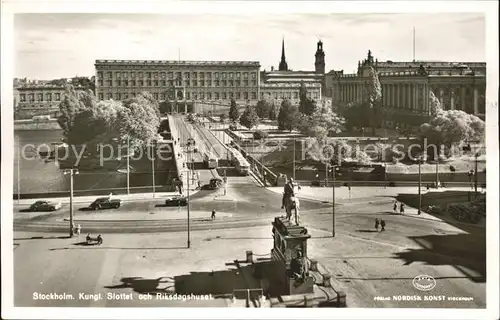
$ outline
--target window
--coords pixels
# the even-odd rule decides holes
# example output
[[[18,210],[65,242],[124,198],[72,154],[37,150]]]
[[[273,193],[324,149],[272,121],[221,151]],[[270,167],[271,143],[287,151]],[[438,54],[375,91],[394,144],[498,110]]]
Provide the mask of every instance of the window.
[[[147,72],[146,75],[147,78],[151,78],[151,72]]]
[[[189,72],[185,72],[184,74],[184,78],[186,79],[190,79],[190,73]]]
[[[159,85],[159,81],[158,80],[154,80],[154,85],[157,86]]]
[[[197,86],[197,80],[193,80],[192,83],[193,86]]]
[[[108,78],[112,78],[112,72],[107,72],[107,76]]]
[[[205,97],[204,96],[204,92],[201,92],[200,94],[200,98],[202,101]]]
[[[165,100],[165,94],[163,91],[160,95],[161,100]]]
[[[166,86],[166,80],[162,80],[161,82],[161,86]]]
[[[244,100],[248,100],[248,92],[244,92]]]
[[[46,96],[46,101],[52,101],[52,94],[51,93],[47,93]]]
[[[204,87],[205,85],[205,81],[204,80],[200,80],[200,86]]]
[[[117,100],[121,100],[121,93],[117,93],[116,96],[117,94]]]
[[[210,79],[212,78],[212,73],[210,72],[208,72],[206,73],[207,77],[205,78]]]
[[[124,86],[128,86],[129,84],[128,80],[124,80]]]
[[[215,100],[219,100],[219,93],[215,92],[214,95]]]
[[[121,86],[121,80],[117,80],[117,86]]]
[[[318,92],[314,92],[314,99],[318,99],[319,97]]]
[[[219,79],[219,73],[217,72],[215,72],[215,79]]]
[[[254,71],[252,74],[252,79],[256,79],[256,74]]]
[[[226,80],[222,80],[222,86],[225,87],[227,86],[227,81]]]
[[[159,95],[156,91],[154,94],[153,92],[153,96],[155,100],[158,100],[159,99]]]
[[[149,88],[152,84],[152,81],[151,80],[147,80],[146,83],[146,84]]]
[[[222,79],[226,79],[226,73],[224,72],[222,72]]]
[[[234,83],[233,84],[233,80],[229,80],[229,86],[231,86],[232,87]]]
[[[241,73],[239,72],[236,73],[236,78],[239,79],[240,79],[241,75]]]
[[[193,72],[193,78],[197,78],[197,72]]]
[[[188,92],[186,92],[186,100],[189,100],[190,98],[190,93]]]
[[[98,86],[102,87],[103,85],[103,81],[104,80],[100,79],[98,81]]]
[[[143,86],[144,85],[144,81],[142,80],[138,80],[138,86]]]
[[[219,80],[215,80],[214,83],[215,86],[218,87],[219,87]]]
[[[248,80],[243,80],[243,84],[244,86],[248,86]]]
[[[226,93],[224,91],[221,95],[222,100],[223,100],[227,99]]]
[[[229,79],[233,79],[233,73],[231,73],[233,72],[229,73]]]
[[[124,99],[128,99],[128,94],[126,93],[124,93]]]
[[[158,74],[159,73],[155,72],[154,71],[153,76],[155,79],[158,78]]]
[[[107,99],[109,100],[113,98],[113,97],[112,93],[108,93],[107,95]]]
[[[255,86],[256,86],[256,80],[252,80],[252,85]]]
[[[168,77],[169,79],[173,79],[173,72],[168,72]]]
[[[209,91],[207,94],[207,99],[210,100],[212,99],[212,95]]]
[[[44,94],[40,93],[38,94],[37,95],[37,100],[39,101],[43,101],[43,95]]]
[[[252,100],[256,100],[257,96],[256,92],[252,92]]]
[[[60,101],[61,95],[60,93],[56,93],[56,98],[55,96],[56,100],[55,98],[56,101]]]
[[[212,86],[212,84],[211,80],[207,80],[207,86],[210,87]]]
[[[180,72],[176,72],[176,77],[174,78],[178,79],[181,78],[182,80],[182,73]]]
[[[243,75],[244,79],[248,79],[248,72],[245,72]]]
[[[239,100],[241,99],[241,93],[240,92],[236,92],[236,99]]]
[[[131,86],[136,86],[136,81],[135,80],[131,80],[130,82]]]
[[[136,72],[131,72],[131,78],[133,78],[134,79],[136,74],[134,73]]]
[[[185,80],[184,83],[185,86],[189,86],[190,85],[190,81],[189,80]]]
[[[34,100],[34,94],[32,93],[30,93],[28,97],[29,97],[29,102],[34,102],[35,98]]]
[[[241,81],[240,80],[236,80],[236,86],[240,86],[241,85]]]
[[[139,72],[138,76],[140,77],[138,78],[143,78],[143,72]]]
[[[294,99],[298,99],[298,92],[294,92]]]
[[[168,83],[169,86],[173,86],[173,80],[169,80]]]
[[[197,93],[193,93],[193,100],[197,100],[198,96],[197,97]]]
[[[107,84],[110,88],[113,84],[113,81],[112,80],[108,80],[107,83]]]
[[[204,79],[205,74],[202,72],[200,72],[200,79]]]
[[[232,99],[234,98],[234,93],[232,92],[229,93],[229,98]]]
[[[119,79],[121,78],[121,72],[116,72],[115,75],[116,78]]]
[[[128,79],[128,72],[123,72],[123,78]]]
[[[26,95],[24,94],[20,94],[20,100],[21,102],[25,102],[26,100]]]
[[[161,74],[160,74],[162,79],[165,79],[166,77],[166,73],[165,72],[161,72]]]

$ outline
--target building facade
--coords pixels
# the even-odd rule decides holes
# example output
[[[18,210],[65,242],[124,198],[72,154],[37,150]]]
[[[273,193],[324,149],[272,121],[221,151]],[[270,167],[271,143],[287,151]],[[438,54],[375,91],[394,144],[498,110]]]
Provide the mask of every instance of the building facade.
[[[187,111],[197,101],[211,101],[228,102],[233,99],[240,103],[257,102],[259,95],[259,75],[260,63],[252,61],[175,61],[141,60],[97,60],[95,64],[96,72],[96,95],[99,100],[123,100],[131,98],[144,91],[150,92],[156,100],[169,102],[181,106],[182,110]]]
[[[384,111],[384,122],[391,127],[397,127],[402,125],[417,126],[426,121],[429,116],[429,95],[431,90],[439,100],[444,110],[461,110],[478,116],[484,119],[485,114],[486,64],[477,62],[469,63],[416,61],[412,62],[382,62],[374,61],[369,50],[368,58],[358,63],[358,70],[356,74],[345,74],[341,71],[331,71],[325,75],[326,91],[331,98],[333,105],[344,106],[350,103],[366,101],[365,87],[369,80],[368,75],[370,65],[377,71],[382,90],[382,107]]]
[[[33,83],[25,83],[14,88],[14,117],[16,120],[21,119],[31,119],[35,116],[45,115],[49,115],[54,118],[58,116],[59,112],[59,104],[62,99],[65,92],[64,86],[48,85],[49,84],[31,82]]]

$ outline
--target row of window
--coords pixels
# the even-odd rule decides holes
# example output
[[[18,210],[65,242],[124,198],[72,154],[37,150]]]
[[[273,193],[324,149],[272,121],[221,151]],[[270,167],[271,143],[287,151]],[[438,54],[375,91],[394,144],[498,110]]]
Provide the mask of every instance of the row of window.
[[[164,79],[168,76],[168,79],[174,79],[174,74],[176,79],[182,78],[187,79],[212,79],[212,73],[214,79],[248,79],[250,73],[250,78],[254,80],[257,79],[257,72],[187,72],[135,72],[115,71],[117,72],[107,71],[109,72],[98,71],[97,74],[98,78],[102,79],[104,74],[107,79],[113,78],[120,79],[129,79],[142,78],[157,79],[159,78]]]
[[[250,96],[252,100],[257,100],[257,93],[255,92],[247,93],[249,92],[230,92],[228,93],[224,92],[220,93],[216,92],[215,93],[207,92],[208,93],[202,92],[199,93],[195,92],[191,93],[186,91],[186,100],[222,100],[231,99],[242,100],[240,99],[248,100]],[[110,99],[123,100],[131,98],[136,96],[136,93],[106,93],[106,99]],[[164,100],[167,98],[167,94],[164,92],[160,93],[154,92],[153,97],[157,100]],[[104,100],[105,95],[103,93],[99,93],[98,96],[99,100]],[[169,99],[173,99],[171,96]]]
[[[212,80],[185,80],[182,82],[171,80],[119,80],[105,80],[100,79],[97,84],[101,87],[105,86],[112,87],[114,83],[115,86],[128,87],[142,86],[151,87],[168,86],[175,86],[173,85],[180,86],[191,87],[189,86],[198,87],[212,87],[212,85],[216,87],[222,86],[223,87],[230,86],[228,87],[239,86],[249,86],[249,80],[214,80],[212,83]],[[253,86],[257,86],[257,81],[252,79],[251,84]]]
[[[265,92],[261,91],[261,98],[263,99],[267,96],[271,97],[275,99],[293,99],[299,99],[299,95],[298,91],[293,92]],[[319,99],[319,93],[317,92],[308,92],[307,95],[308,98],[311,98],[316,100]]]
[[[34,93],[29,93],[31,94],[20,94],[20,102],[24,102],[29,101],[27,102],[32,102],[39,101],[37,102],[49,101],[47,102],[53,101],[52,97],[52,93],[48,93],[42,94],[44,93],[39,93],[35,95]],[[61,93],[55,93],[54,95],[55,101],[60,101],[61,97]]]

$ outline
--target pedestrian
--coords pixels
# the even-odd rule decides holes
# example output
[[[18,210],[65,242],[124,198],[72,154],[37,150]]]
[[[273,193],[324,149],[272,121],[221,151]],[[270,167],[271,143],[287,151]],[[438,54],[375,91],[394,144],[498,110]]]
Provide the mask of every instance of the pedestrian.
[[[81,226],[79,223],[76,228],[76,235],[79,236],[80,236],[81,232]]]
[[[401,203],[400,206],[400,214],[404,214],[404,208],[405,210],[404,206],[404,203]]]
[[[214,220],[215,218],[216,213],[215,209],[213,209],[211,215],[211,219]]]
[[[381,227],[381,231],[385,231],[385,227],[386,223],[385,220],[381,219],[380,223]]]
[[[397,213],[397,201],[395,201],[393,205],[393,212],[396,213]]]
[[[379,220],[377,217],[375,220],[375,228],[378,232],[379,224]]]

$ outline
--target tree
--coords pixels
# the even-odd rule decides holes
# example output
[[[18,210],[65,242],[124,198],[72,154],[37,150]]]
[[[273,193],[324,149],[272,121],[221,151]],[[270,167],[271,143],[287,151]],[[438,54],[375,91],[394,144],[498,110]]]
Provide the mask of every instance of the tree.
[[[314,113],[309,116],[305,115],[301,115],[299,123],[299,130],[304,134],[308,136],[313,137],[322,141],[332,133],[337,134],[344,130],[345,119],[341,117],[334,113],[331,107],[325,103],[322,103],[320,106],[316,107]]]
[[[346,121],[346,126],[349,131],[356,128],[358,129],[370,126],[371,116],[369,107],[367,103],[349,103],[342,111],[342,115]]]
[[[439,147],[442,143],[448,150],[455,146],[468,141],[478,141],[483,142],[485,137],[485,125],[484,121],[477,117],[460,110],[448,110],[439,112],[427,123],[422,124],[420,127],[420,131],[423,138],[427,138],[427,144],[433,144]]]
[[[278,117],[278,126],[279,130],[287,130],[291,131],[296,128],[298,124],[299,116],[298,108],[291,104],[289,100],[286,99],[282,101],[281,106]]]
[[[256,109],[257,114],[261,119],[265,118],[268,118],[270,114],[272,107],[271,103],[267,100],[260,100],[257,102]]]
[[[432,116],[436,116],[443,111],[443,109],[440,102],[434,94],[430,89],[429,94],[429,107],[430,115]]]
[[[379,106],[382,96],[381,85],[378,78],[378,74],[372,66],[369,66],[369,79],[366,88],[367,100],[372,116],[371,120],[372,131],[372,135],[375,135],[375,129],[378,125],[377,120],[379,116]]]
[[[302,82],[299,91],[299,100],[300,98],[299,107],[299,112],[306,115],[310,115],[314,112],[315,104],[314,100],[308,98],[307,95],[307,90],[306,86],[304,82]]]
[[[240,118],[240,124],[245,127],[249,129],[251,129],[259,124],[260,119],[256,112],[254,107],[248,105]]]
[[[238,108],[234,99],[231,99],[231,101],[229,113],[229,118],[232,122],[236,122],[238,120],[239,116],[239,112]]]
[[[220,122],[223,123],[225,122],[227,117],[226,114],[222,113],[221,115],[220,113],[219,119],[220,117]]]
[[[269,135],[270,134],[266,131],[259,130],[255,131],[253,135],[254,137],[254,139],[259,140],[267,138]]]
[[[274,102],[274,101],[270,103],[271,105],[269,112],[269,114],[268,118],[273,121],[277,119],[279,111],[279,105],[277,106]]]

